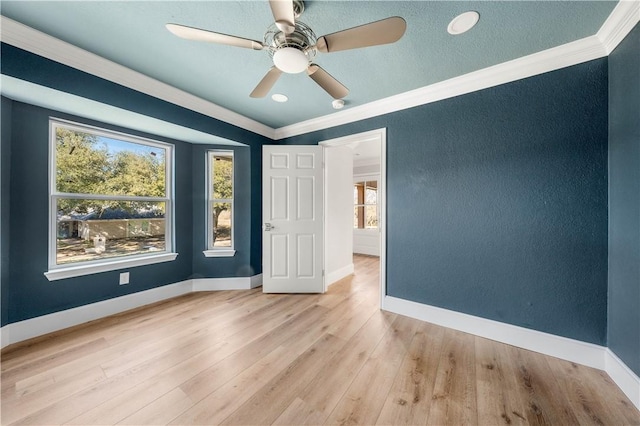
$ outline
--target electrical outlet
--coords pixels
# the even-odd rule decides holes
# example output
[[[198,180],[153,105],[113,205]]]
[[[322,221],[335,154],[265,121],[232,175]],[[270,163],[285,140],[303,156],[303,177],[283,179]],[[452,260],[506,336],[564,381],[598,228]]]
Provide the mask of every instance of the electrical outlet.
[[[120,273],[119,279],[119,283],[120,285],[124,285],[129,283],[129,272],[123,272],[125,273]]]

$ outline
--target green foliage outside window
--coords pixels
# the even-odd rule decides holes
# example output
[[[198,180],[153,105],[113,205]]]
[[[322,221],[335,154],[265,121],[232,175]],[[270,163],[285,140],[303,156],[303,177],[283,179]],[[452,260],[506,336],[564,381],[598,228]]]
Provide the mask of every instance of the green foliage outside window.
[[[117,141],[123,148],[116,150],[110,150],[106,142],[96,135],[58,127],[56,131],[56,188],[58,193],[114,195],[154,197],[165,197],[165,154],[163,149]],[[93,212],[102,212],[107,209],[130,211],[130,213],[143,209],[150,209],[150,203],[140,201],[126,202],[115,200],[71,200],[59,199],[58,209],[67,214],[72,212],[78,214]],[[127,145],[139,149],[126,149]],[[158,215],[165,215],[162,210]]]
[[[213,194],[212,204],[213,212],[213,223],[212,242],[214,247],[222,247],[231,246],[231,201],[233,198],[233,156],[221,154],[219,155],[213,155],[210,166],[210,170],[212,174]],[[223,217],[224,223],[219,220]]]

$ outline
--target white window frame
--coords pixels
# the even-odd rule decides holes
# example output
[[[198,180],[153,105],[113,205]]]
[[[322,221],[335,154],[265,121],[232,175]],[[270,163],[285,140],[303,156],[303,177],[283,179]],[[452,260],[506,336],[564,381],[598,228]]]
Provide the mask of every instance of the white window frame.
[[[57,118],[50,117],[49,122],[49,225],[48,248],[48,271],[43,274],[50,281],[127,268],[176,260],[178,253],[173,251],[174,245],[174,208],[173,175],[174,155],[173,145],[149,139]],[[111,200],[134,201],[156,201],[165,203],[165,250],[151,254],[139,254],[59,265],[57,263],[57,198]],[[61,193],[57,191],[56,178],[56,131],[58,127],[143,145],[156,147],[165,150],[165,197],[114,196],[91,194]]]
[[[365,228],[353,228],[354,232],[365,233],[376,233],[380,232],[380,208],[378,203],[380,195],[380,174],[363,174],[361,175],[354,175],[353,184],[354,185],[361,182],[365,182],[365,202],[366,200],[366,182],[371,182],[375,181],[377,185],[377,198],[376,211],[377,223],[378,225],[374,228],[367,228],[365,225]],[[366,206],[374,204],[366,204],[366,202],[363,204],[354,204],[354,208],[360,206],[364,207],[365,215],[365,222],[366,220]]]
[[[234,200],[236,192],[235,178],[236,168],[234,153],[232,150],[224,150],[216,149],[207,151],[205,180],[206,188],[206,231],[207,249],[203,251],[204,257],[231,257],[235,255],[235,209]],[[231,205],[231,247],[213,247],[213,204],[217,202],[228,203]],[[214,197],[214,183],[212,179],[213,175],[213,168],[215,163],[214,156],[225,156],[232,158],[232,198],[228,199],[219,199]]]

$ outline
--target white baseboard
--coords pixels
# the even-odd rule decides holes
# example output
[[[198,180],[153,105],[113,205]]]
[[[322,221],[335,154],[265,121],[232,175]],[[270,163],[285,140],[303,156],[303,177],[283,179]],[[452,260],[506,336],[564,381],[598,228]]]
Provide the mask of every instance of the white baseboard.
[[[327,273],[326,278],[327,287],[340,280],[354,273],[354,264],[352,263],[336,270]]]
[[[640,378],[621,360],[608,348],[606,348],[605,357],[606,372],[638,409],[640,411]]]
[[[33,318],[9,324],[2,328],[2,347],[35,337],[111,315],[156,302],[185,294],[192,291],[191,279],[177,283],[163,286],[110,299]]]
[[[638,409],[640,409],[640,379],[612,352],[606,347],[572,339],[466,314],[398,298],[386,296],[383,301],[382,308],[388,311],[438,325],[450,328],[558,358],[606,371],[613,380]]]
[[[353,253],[356,254],[360,254],[374,256],[378,256],[380,255],[379,251],[379,247],[359,246],[355,246],[354,244]]]
[[[383,309],[395,313],[490,339],[606,371],[612,379],[639,410],[640,408],[640,378],[632,371],[608,348],[601,346],[449,310],[388,296],[383,299]],[[99,302],[6,325],[0,329],[0,340],[1,348],[18,342],[135,308],[195,291],[238,290],[254,288],[262,285],[262,274],[249,277],[188,280]],[[334,272],[338,280],[354,272],[352,264]]]
[[[263,280],[263,274],[259,274],[250,277],[250,287],[251,289],[256,288],[262,286]]]
[[[33,318],[6,325],[0,329],[0,348],[29,339],[118,313],[192,292],[197,291],[242,290],[254,288],[262,285],[262,273],[251,277],[242,277],[188,280],[114,298]]]
[[[262,274],[261,274],[250,277],[237,277],[215,278],[208,278],[192,279],[193,287],[192,291],[196,292],[199,291],[211,291],[234,290],[248,290],[262,285]]]
[[[386,296],[383,305],[383,309],[406,316],[483,337],[500,342],[563,359],[603,370],[605,369],[605,347],[517,326],[445,309],[392,297]]]

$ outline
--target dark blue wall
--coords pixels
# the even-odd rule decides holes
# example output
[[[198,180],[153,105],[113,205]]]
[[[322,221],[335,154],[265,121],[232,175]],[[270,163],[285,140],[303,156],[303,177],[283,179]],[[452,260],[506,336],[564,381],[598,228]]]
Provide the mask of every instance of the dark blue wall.
[[[10,242],[9,238],[10,222],[10,196],[11,144],[11,127],[12,103],[7,99],[1,97],[0,114],[1,112],[0,131],[0,301],[1,305],[0,326],[3,326],[8,323],[10,256]]]
[[[150,96],[22,50],[13,46],[1,43],[2,74],[86,98],[158,119],[248,145],[250,150],[251,184],[251,234],[250,270],[257,274],[262,272],[261,258],[262,254],[261,235],[261,208],[253,209],[254,205],[261,206],[262,200],[261,175],[261,155],[262,145],[271,141],[267,138],[224,122]],[[193,250],[200,250],[199,246],[194,246]]]
[[[10,211],[2,216],[3,228],[3,252],[3,301],[11,299],[6,315],[6,324],[54,312],[193,278],[250,276],[259,273],[250,265],[251,249],[251,212],[252,182],[250,147],[244,146],[195,145],[147,134],[49,110],[3,98],[3,141],[3,164],[10,157],[4,158],[6,144],[11,153],[11,167],[3,168],[3,174],[11,170],[10,180],[3,177],[3,209],[5,205],[5,182],[11,202]],[[131,272],[130,285],[118,286],[118,275],[120,270],[50,282],[42,275],[47,271],[48,199],[48,160],[49,120],[51,116],[167,142],[174,145],[175,161],[174,179],[175,189],[175,251],[179,253],[176,261],[126,269]],[[236,256],[228,258],[205,258],[201,251],[206,248],[205,187],[205,163],[206,151],[213,148],[232,149],[235,154],[235,198]],[[4,254],[9,245],[11,262]]]
[[[640,26],[636,25],[634,29],[612,53],[609,58],[609,239],[608,347],[639,376],[640,374]]]
[[[261,273],[261,208],[253,208],[261,205],[261,147],[269,139],[226,123],[166,102],[21,50],[9,45],[1,44],[2,73],[11,76],[224,138],[246,144],[244,148],[235,148],[237,157],[236,176],[236,210],[242,210],[236,217],[236,224],[239,231],[237,253],[233,258],[204,258],[202,254],[205,231],[203,190],[205,177],[204,163],[194,162],[199,153],[217,146],[209,145],[193,145],[152,135],[142,135],[175,144],[176,250],[179,254],[176,261],[145,266],[131,269],[131,285],[118,286],[118,271],[49,282],[42,274],[47,270],[48,200],[48,122],[49,115],[133,134],[141,133],[8,100],[2,99],[2,209],[10,205],[10,213],[2,215],[2,325],[191,278],[210,277],[248,276]],[[11,187],[6,177],[10,171]],[[199,181],[201,187],[193,187]]]
[[[285,140],[286,144],[313,144],[323,140],[383,127],[387,128],[387,288],[389,295],[598,344],[606,343],[607,287],[607,59],[602,59],[458,97]]]
[[[253,148],[250,151],[251,173],[251,249],[250,261],[251,269],[256,273],[262,273],[262,147],[257,149]]]
[[[194,228],[193,237],[193,278],[212,277],[232,277],[236,276],[247,277],[255,274],[250,265],[251,247],[251,188],[250,149],[246,147],[214,146],[206,145],[194,145],[192,151],[192,162],[193,172],[192,190],[194,199],[193,218]],[[233,257],[207,258],[203,255],[202,251],[207,249],[207,234],[201,231],[206,227],[206,168],[207,150],[216,149],[232,150],[234,154],[234,207],[233,218],[235,255]]]
[[[191,241],[192,228],[191,157],[191,144],[175,141],[75,117],[13,101],[12,114],[10,237],[11,264],[9,291],[9,323],[172,283],[188,279],[191,273],[192,246]],[[120,270],[50,282],[44,275],[48,268],[48,157],[49,119],[51,115],[58,117],[166,142],[173,143],[176,167],[174,175],[175,189],[175,251],[180,253],[175,261],[127,269],[130,273],[130,284],[125,286],[118,285]]]

